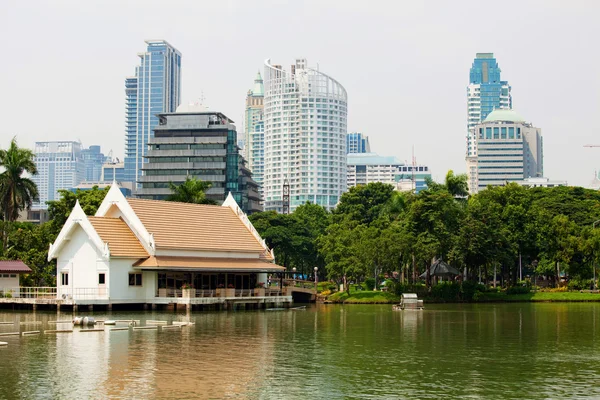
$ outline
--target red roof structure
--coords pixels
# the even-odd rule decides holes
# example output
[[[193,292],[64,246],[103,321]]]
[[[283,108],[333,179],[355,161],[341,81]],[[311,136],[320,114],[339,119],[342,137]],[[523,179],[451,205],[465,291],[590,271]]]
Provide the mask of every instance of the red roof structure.
[[[0,261],[0,272],[9,273],[30,273],[33,271],[25,264],[19,260],[11,260],[7,261]]]

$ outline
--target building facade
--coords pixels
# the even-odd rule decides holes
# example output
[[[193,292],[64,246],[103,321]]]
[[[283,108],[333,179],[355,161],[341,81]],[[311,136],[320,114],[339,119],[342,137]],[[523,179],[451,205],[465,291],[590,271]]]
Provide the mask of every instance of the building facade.
[[[101,151],[101,147],[97,145],[93,145],[88,148],[82,150],[82,156],[84,161],[85,169],[85,181],[96,182],[101,179],[103,165],[108,159]]]
[[[270,60],[265,61],[264,87],[265,149],[263,188],[265,210],[288,211],[285,199],[289,198],[289,211],[292,211],[299,205],[309,202],[320,205],[328,209],[333,209],[346,189],[346,144],[348,99],[346,90],[339,82],[318,70],[308,67],[306,59],[297,59],[288,72],[279,65],[271,64]]]
[[[206,205],[126,198],[114,183],[93,217],[88,216],[77,202],[56,239],[49,247],[48,260],[57,259],[57,297],[67,304],[186,304],[190,306],[195,304],[250,303],[292,303],[292,296],[280,289],[265,289],[268,285],[268,274],[281,273],[285,268],[274,264],[274,254],[230,195],[222,206]]]
[[[477,193],[489,186],[502,186],[509,182],[520,182],[527,178],[543,177],[543,147],[541,130],[528,123],[513,110],[497,109],[488,115],[484,121],[473,128],[471,134],[475,138],[476,156],[467,158],[467,169],[469,189],[471,194]]]
[[[153,137],[153,130],[158,124],[157,114],[174,112],[181,101],[181,53],[164,40],[148,40],[147,45],[147,52],[139,53],[140,65],[136,67],[135,76],[125,78],[126,107],[125,176],[125,181],[136,183],[142,174],[142,168],[147,150],[148,142]]]
[[[413,191],[417,193],[422,190],[427,188],[426,179],[432,177],[428,167],[423,165],[409,165],[400,161],[395,157],[380,156],[375,153],[355,153],[347,155],[347,186],[350,187],[377,182],[391,184],[398,190],[403,191]]]
[[[178,112],[159,114],[159,125],[155,128],[154,137],[148,142],[149,148],[147,155],[148,162],[143,165],[143,175],[138,182],[142,185],[136,192],[137,198],[163,200],[171,194],[168,183],[181,184],[190,176],[211,183],[212,187],[206,191],[207,198],[222,204],[229,192],[246,212],[263,211],[260,207],[260,198],[257,188],[257,184],[253,181],[251,172],[247,169],[237,146],[237,132],[232,120],[218,112],[206,111],[199,105],[183,105],[178,108]]]
[[[82,153],[82,147],[80,142],[68,141],[51,141],[49,142],[36,142],[34,150],[34,159],[38,173],[30,178],[36,183],[39,194],[39,202],[34,202],[31,209],[47,209],[46,201],[59,200],[58,190],[67,190],[77,185],[85,179],[85,165]]]
[[[102,171],[100,181],[105,182],[111,182],[115,181],[117,182],[121,182],[125,181],[125,172],[124,163],[116,161],[117,162],[112,161],[102,164]]]
[[[244,144],[244,156],[247,162],[247,166],[252,173],[255,182],[259,183],[261,195],[262,189],[264,169],[264,88],[262,76],[258,72],[254,82],[254,88],[248,91],[246,99],[244,135],[245,139]]]
[[[476,149],[473,143],[475,139],[469,134],[474,126],[480,123],[495,109],[512,109],[512,103],[511,88],[507,81],[501,81],[501,71],[493,53],[477,53],[471,68],[470,73],[469,84],[467,88],[467,109],[468,113],[467,136],[467,156],[476,156]]]
[[[542,177],[530,177],[532,178],[527,178],[522,181],[518,182],[519,185],[531,188],[536,187],[542,187],[549,188],[563,186],[568,186],[567,181],[556,180],[552,180],[548,178]]]
[[[358,132],[354,132],[350,133],[347,133],[346,138],[346,154],[355,153],[371,153],[369,141],[369,137]]]

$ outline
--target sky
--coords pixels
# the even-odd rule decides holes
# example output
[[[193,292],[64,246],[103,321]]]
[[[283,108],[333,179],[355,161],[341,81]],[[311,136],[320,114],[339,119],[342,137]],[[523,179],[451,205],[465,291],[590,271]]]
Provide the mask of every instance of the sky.
[[[382,1],[327,0],[283,1],[256,0],[184,1],[123,0],[87,1],[3,0],[0,4],[0,41],[3,54],[0,60],[0,147],[5,148],[15,135],[21,146],[33,148],[35,140],[80,140],[86,146],[97,144],[122,159],[124,151],[125,119],[124,78],[133,75],[146,39],[165,39],[182,53],[182,102],[189,103],[203,97],[205,105],[232,118],[241,132],[246,94],[266,58],[289,68],[296,57],[307,57],[308,63],[335,78],[348,90],[348,131],[359,131],[369,136],[372,151],[410,162],[413,145],[417,163],[429,165],[435,179],[442,180],[448,170],[465,173],[466,91],[472,61],[478,52],[493,52],[502,70],[502,78],[512,85],[513,109],[542,130],[544,145],[544,174],[551,179],[567,180],[571,185],[589,186],[599,165],[600,148],[583,148],[585,144],[600,144],[600,127],[595,118],[600,114],[600,0],[435,1],[431,0]]]

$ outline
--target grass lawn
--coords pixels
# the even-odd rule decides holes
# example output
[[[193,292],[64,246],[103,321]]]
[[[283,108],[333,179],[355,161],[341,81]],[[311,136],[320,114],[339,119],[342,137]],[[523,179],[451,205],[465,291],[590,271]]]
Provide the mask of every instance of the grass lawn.
[[[496,301],[501,302],[510,302],[514,301],[519,302],[526,302],[530,301],[535,302],[550,302],[555,301],[559,302],[580,301],[600,301],[600,294],[596,293],[564,292],[533,292],[526,294],[518,294],[508,295],[505,293],[499,292],[501,293],[482,293],[479,299],[479,302],[492,302]]]
[[[398,303],[400,300],[399,296],[392,293],[377,291],[353,291],[352,289],[349,296],[346,291],[342,292],[337,292],[328,297],[328,300],[335,303],[354,304],[377,304]]]

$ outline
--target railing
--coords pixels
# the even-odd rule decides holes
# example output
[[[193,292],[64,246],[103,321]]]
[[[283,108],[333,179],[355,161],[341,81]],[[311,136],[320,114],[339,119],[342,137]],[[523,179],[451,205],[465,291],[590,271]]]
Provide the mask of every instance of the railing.
[[[8,288],[0,288],[0,298],[36,298],[57,299],[57,287],[10,287]]]
[[[288,283],[288,286],[304,288],[309,289],[315,289],[315,282],[313,281],[302,280],[294,279],[284,279],[284,283]]]
[[[57,294],[59,299],[68,300],[84,300],[107,299],[108,297],[108,289],[104,287],[88,288],[80,288],[58,287]]]
[[[179,298],[188,297],[201,298],[224,297],[262,297],[260,291],[256,291],[253,289],[222,289],[202,290],[198,289],[189,291],[178,289],[158,289],[156,293],[156,297]],[[264,288],[264,296],[281,296],[281,288]],[[228,295],[233,293],[233,296]]]

